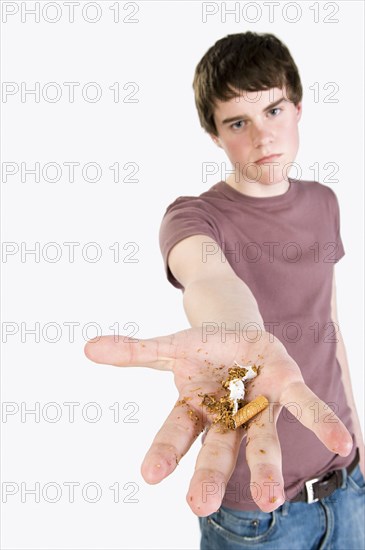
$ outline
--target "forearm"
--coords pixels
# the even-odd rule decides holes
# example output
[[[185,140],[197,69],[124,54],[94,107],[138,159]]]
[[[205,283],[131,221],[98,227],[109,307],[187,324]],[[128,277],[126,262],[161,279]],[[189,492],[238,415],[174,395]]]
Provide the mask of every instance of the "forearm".
[[[192,327],[202,326],[204,322],[217,323],[225,323],[224,328],[231,329],[237,328],[240,332],[245,326],[249,327],[248,323],[252,324],[249,329],[254,331],[256,326],[265,331],[263,320],[259,310],[257,302],[253,294],[249,288],[238,276],[225,279],[205,279],[196,281],[188,285],[185,289],[183,297],[184,308],[190,323]]]

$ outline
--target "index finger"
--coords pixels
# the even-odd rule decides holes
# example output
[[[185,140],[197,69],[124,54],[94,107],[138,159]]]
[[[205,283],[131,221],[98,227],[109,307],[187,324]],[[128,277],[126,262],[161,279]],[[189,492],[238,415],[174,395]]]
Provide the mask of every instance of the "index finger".
[[[161,428],[156,435],[145,457],[141,467],[141,471],[144,478],[147,482],[153,484],[158,483],[173,472],[180,460],[187,452],[198,436],[203,430],[204,419],[199,410],[190,406],[186,397],[177,402],[165,421]]]

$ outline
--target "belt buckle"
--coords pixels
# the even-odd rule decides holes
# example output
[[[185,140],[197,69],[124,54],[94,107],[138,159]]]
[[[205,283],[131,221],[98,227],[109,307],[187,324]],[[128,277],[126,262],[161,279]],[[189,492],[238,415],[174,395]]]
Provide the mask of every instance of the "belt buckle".
[[[313,484],[317,482],[321,478],[314,478],[305,482],[307,497],[307,503],[311,503],[316,502],[320,499],[316,498],[314,498],[314,491]]]

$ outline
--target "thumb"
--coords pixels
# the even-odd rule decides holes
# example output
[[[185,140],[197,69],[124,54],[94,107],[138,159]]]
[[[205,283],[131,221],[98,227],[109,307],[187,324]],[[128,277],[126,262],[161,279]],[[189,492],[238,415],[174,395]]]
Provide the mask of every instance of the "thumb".
[[[107,364],[117,366],[141,366],[148,367],[160,370],[172,370],[176,358],[177,346],[175,334],[158,337],[148,339],[141,339],[131,338],[121,335],[112,335],[102,336],[88,341],[84,348],[84,352],[87,358],[96,363]]]

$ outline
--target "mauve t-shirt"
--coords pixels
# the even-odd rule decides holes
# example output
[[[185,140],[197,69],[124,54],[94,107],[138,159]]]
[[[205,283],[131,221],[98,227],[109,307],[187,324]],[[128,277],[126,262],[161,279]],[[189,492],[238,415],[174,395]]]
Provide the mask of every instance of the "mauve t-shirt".
[[[275,335],[285,346],[289,354],[299,365],[305,382],[314,393],[329,405],[327,422],[331,422],[331,409],[335,412],[353,436],[351,412],[346,400],[339,362],[336,357],[336,327],[331,319],[331,299],[334,264],[345,254],[340,234],[340,218],[337,197],[331,188],[314,181],[289,179],[290,186],[284,194],[272,197],[254,197],[243,194],[224,181],[219,182],[198,196],[181,196],[167,207],[160,228],[160,246],[168,279],[175,287],[184,290],[168,268],[168,254],[175,244],[186,237],[199,234],[206,235],[217,242],[235,273],[247,284],[255,297],[267,331]],[[329,451],[312,432],[299,422],[300,411],[293,404],[290,410],[283,408],[276,425],[282,452],[282,464],[286,496],[289,500],[300,490],[307,479],[318,477],[330,470],[349,465],[356,454],[355,444],[349,457],[342,457]],[[222,505],[247,511],[259,509],[251,495],[260,489],[250,485],[250,475],[245,456],[245,438],[240,449],[236,467],[228,483]]]

